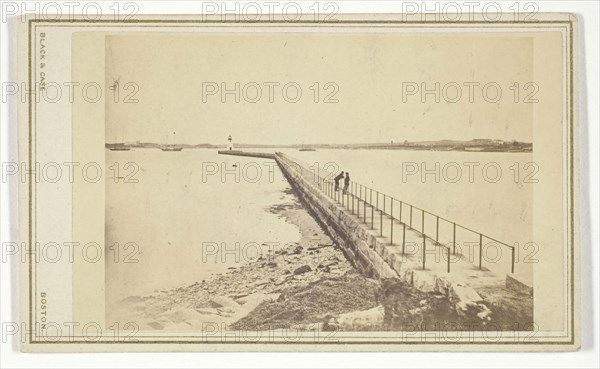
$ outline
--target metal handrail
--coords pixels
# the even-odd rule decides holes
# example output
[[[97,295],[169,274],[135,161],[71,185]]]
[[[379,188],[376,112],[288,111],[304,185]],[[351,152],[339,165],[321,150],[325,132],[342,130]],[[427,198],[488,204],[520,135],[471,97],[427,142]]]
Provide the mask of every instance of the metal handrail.
[[[367,204],[371,209],[371,229],[374,229],[374,209],[380,212],[380,236],[383,236],[384,223],[383,219],[384,215],[390,217],[390,244],[393,244],[394,220],[398,221],[403,227],[403,234],[402,251],[404,255],[406,226],[423,236],[423,269],[425,269],[425,258],[426,238],[431,239],[437,245],[445,247],[448,253],[448,273],[450,269],[450,247],[439,242],[439,228],[440,220],[452,225],[453,233],[452,252],[456,255],[456,228],[458,227],[479,236],[479,269],[482,270],[483,242],[484,238],[511,249],[511,273],[514,273],[515,265],[515,247],[443,217],[421,208],[375,190],[351,180],[346,193],[337,193],[343,191],[344,185],[340,186],[340,191],[334,191],[334,183],[330,177],[336,174],[327,171],[328,176],[322,176],[287,158],[278,156],[289,164],[300,167],[300,174],[306,178],[306,173],[311,175],[307,177],[312,183],[317,185],[320,190],[335,201],[340,203],[354,215],[355,209],[355,202],[357,202],[357,218],[367,224]],[[425,213],[436,218],[435,237],[425,231]],[[421,230],[413,228],[413,210],[421,211]],[[403,221],[402,214],[404,206],[410,207],[409,224]],[[394,217],[394,201],[400,203],[399,218]],[[378,199],[383,196],[382,208]],[[373,204],[373,192],[375,192],[375,204]],[[389,214],[387,210],[386,203],[389,203]],[[362,214],[361,213],[361,202],[363,203]],[[347,197],[344,203],[344,196]]]

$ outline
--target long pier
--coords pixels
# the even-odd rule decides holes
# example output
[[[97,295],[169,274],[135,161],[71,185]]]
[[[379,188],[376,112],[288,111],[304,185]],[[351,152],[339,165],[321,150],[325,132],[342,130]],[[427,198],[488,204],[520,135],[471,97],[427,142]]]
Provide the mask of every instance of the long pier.
[[[282,153],[272,154],[227,150],[218,152],[222,154],[274,159],[307,209],[328,232],[345,253],[349,260],[362,272],[374,278],[398,278],[418,289],[427,292],[436,292],[448,295],[465,293],[476,297],[479,290],[494,291],[499,294],[514,293],[531,296],[533,292],[530,282],[525,282],[519,274],[515,274],[516,264],[515,247],[479,232],[355,182],[351,182],[346,192],[341,186],[336,191],[333,179],[334,173],[319,172]],[[487,249],[492,247],[500,251],[501,257],[492,261],[484,257]]]
[[[250,152],[238,150],[219,150],[218,153],[224,155],[242,156],[249,157],[262,158],[271,159],[275,159],[275,154],[271,153]]]

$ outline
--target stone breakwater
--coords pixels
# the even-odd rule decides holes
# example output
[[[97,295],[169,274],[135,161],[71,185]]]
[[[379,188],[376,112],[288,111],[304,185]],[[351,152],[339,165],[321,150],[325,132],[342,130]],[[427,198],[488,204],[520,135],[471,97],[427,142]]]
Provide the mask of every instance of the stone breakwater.
[[[276,160],[284,174],[308,210],[315,218],[321,226],[325,228],[332,239],[341,247],[349,261],[358,269],[367,276],[378,279],[385,278],[395,278],[399,276],[373,248],[377,240],[362,224],[359,219],[345,211],[305,178],[298,174],[298,164],[280,153],[276,153]]]
[[[488,306],[493,302],[514,305],[514,301],[529,300],[521,307],[531,310],[532,300],[532,290],[517,290],[507,288],[507,277],[496,274],[486,269],[478,270],[459,256],[454,264],[452,273],[445,272],[446,263],[430,263],[427,269],[423,270],[418,255],[403,255],[397,245],[390,245],[389,241],[381,237],[345,208],[330,198],[314,184],[311,171],[282,153],[276,153],[275,160],[305,206],[332,238],[343,250],[348,260],[359,270],[367,276],[378,279],[396,279],[422,292],[439,294],[446,297],[455,308],[459,315],[473,317],[482,321],[492,321],[492,312]],[[430,245],[440,251],[445,251],[438,245]],[[526,315],[532,315],[530,310]],[[516,285],[511,282],[508,286]]]

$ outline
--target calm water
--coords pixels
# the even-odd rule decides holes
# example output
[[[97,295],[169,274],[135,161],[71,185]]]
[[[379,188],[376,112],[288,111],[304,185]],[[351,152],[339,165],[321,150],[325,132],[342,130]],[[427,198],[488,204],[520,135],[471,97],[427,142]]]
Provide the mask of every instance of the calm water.
[[[130,295],[150,293],[155,290],[175,287],[200,281],[215,273],[219,273],[248,259],[255,258],[256,248],[248,246],[252,243],[277,242],[281,244],[298,241],[300,236],[298,228],[268,210],[271,206],[292,201],[290,195],[283,193],[290,186],[270,160],[217,155],[216,150],[202,149],[174,152],[143,149],[126,152],[106,151],[107,164],[136,162],[140,169],[136,176],[140,183],[115,183],[110,178],[106,184],[106,235],[108,244],[134,242],[139,245],[138,263],[107,263],[107,294],[113,301]],[[518,243],[522,245],[532,240],[532,210],[533,184],[523,183],[532,170],[523,167],[533,159],[531,153],[488,153],[382,150],[321,150],[310,152],[282,149],[285,153],[306,163],[337,172],[348,171],[354,181],[510,244]],[[440,227],[440,241],[451,242],[450,226],[442,223]],[[479,237],[465,233],[459,235],[457,242],[476,241]],[[202,244],[215,241],[220,247],[207,249]],[[415,228],[420,228],[420,214],[414,213]],[[426,218],[425,227],[433,226],[433,218]],[[229,173],[222,177],[224,169]],[[422,176],[423,169],[429,174]]]
[[[134,242],[139,246],[138,263],[125,263],[121,260],[135,249],[122,249],[118,264],[107,256],[107,297],[113,301],[132,295],[148,294],[158,289],[171,288],[202,281],[214,273],[220,273],[247,260],[256,259],[259,248],[255,246],[267,242],[287,243],[300,241],[299,229],[268,210],[271,206],[289,202],[294,198],[283,192],[290,187],[273,161],[218,155],[215,150],[184,150],[180,152],[165,152],[149,149],[131,151],[106,151],[107,166],[119,162],[121,169],[127,161],[139,165],[138,183],[115,183],[110,177],[106,183],[106,244]],[[228,170],[229,174],[222,178],[222,169]],[[237,171],[241,174],[238,180],[233,173]],[[235,162],[241,163],[237,169],[232,166]],[[268,252],[269,246],[259,249]],[[205,243],[217,243],[209,246]]]
[[[529,242],[532,238],[532,214],[533,184],[524,181],[527,176],[533,172],[533,168],[523,169],[526,164],[533,161],[531,153],[491,153],[487,152],[376,150],[322,150],[303,152],[296,150],[280,150],[310,165],[318,163],[319,167],[329,169],[337,168],[336,172],[349,171],[352,180],[400,200],[431,212],[510,244]],[[420,223],[420,219],[414,214],[414,221]],[[516,167],[521,169],[515,179]],[[435,170],[438,162],[439,169]]]

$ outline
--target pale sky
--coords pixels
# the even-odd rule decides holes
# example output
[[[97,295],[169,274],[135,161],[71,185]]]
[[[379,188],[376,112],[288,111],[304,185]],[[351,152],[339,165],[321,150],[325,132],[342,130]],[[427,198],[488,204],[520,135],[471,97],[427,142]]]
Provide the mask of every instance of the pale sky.
[[[176,142],[224,144],[230,133],[236,142],[273,144],[306,143],[349,143],[487,138],[532,141],[533,105],[522,102],[526,94],[523,85],[532,80],[533,40],[525,34],[407,33],[272,33],[146,34],[106,36],[106,81],[109,86],[118,78],[122,88],[129,81],[140,87],[135,96],[140,102],[134,104],[106,102],[107,142],[128,141],[173,142],[172,132],[176,132]],[[462,98],[455,103],[436,102],[433,94],[426,95],[427,101],[423,104],[420,92],[403,100],[403,85],[415,83],[433,89],[436,82],[447,87],[446,96],[451,99],[456,95],[455,83],[461,86]],[[481,86],[490,82],[497,83],[503,91],[498,103],[484,101]],[[236,81],[240,86],[240,102],[235,102],[234,94],[222,96],[220,92],[203,97],[203,90],[213,86],[235,89]],[[282,86],[293,82],[302,89],[302,95],[296,103],[285,101]],[[336,86],[338,103],[323,103],[325,98]],[[519,103],[514,103],[514,91],[509,88],[516,82],[520,85]],[[469,87],[464,84],[472,82],[479,83],[473,90],[474,103],[469,101]],[[257,83],[263,96],[253,104]],[[273,87],[273,102],[269,101],[269,83],[280,83]],[[319,102],[315,102],[315,81],[320,87]],[[289,87],[287,99],[295,98],[295,88]],[[489,87],[489,98],[495,98],[496,89]]]

